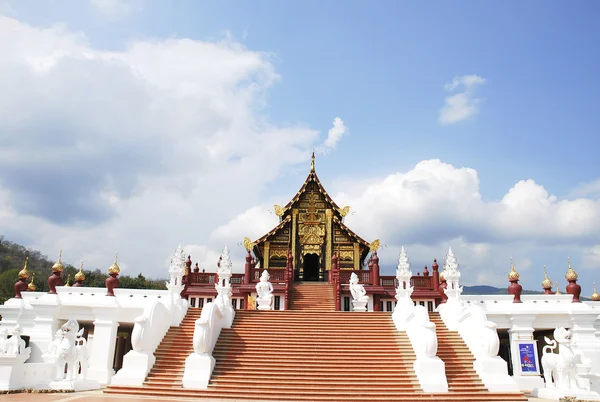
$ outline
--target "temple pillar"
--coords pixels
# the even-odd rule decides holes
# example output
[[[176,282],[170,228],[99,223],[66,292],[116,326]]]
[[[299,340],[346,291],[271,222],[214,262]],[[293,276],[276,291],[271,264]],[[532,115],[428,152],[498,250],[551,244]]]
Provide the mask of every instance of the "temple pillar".
[[[513,369],[513,377],[518,384],[521,390],[531,390],[537,388],[544,388],[545,384],[540,374],[539,365],[540,367],[540,360],[537,355],[537,343],[533,335],[534,332],[533,323],[535,319],[535,314],[513,314],[510,320],[512,326],[508,329],[510,345],[510,356]],[[534,372],[527,372],[522,370],[520,349],[529,344],[534,344],[534,355],[536,358],[535,367],[538,369]]]
[[[360,246],[358,242],[356,242],[353,244],[353,248],[354,270],[358,270],[357,271],[361,269],[360,264]]]
[[[377,251],[374,251],[373,263],[372,265],[371,280],[371,284],[374,286],[380,286],[379,263],[378,265],[379,259],[377,253]]]
[[[270,243],[269,241],[265,241],[264,246],[264,252],[263,261],[264,263],[262,268],[267,269],[269,268],[270,252]]]
[[[245,260],[244,279],[244,284],[250,284],[251,281],[250,278],[252,271],[252,265],[251,263],[252,257],[249,249]]]
[[[30,361],[37,362],[42,361],[42,355],[46,352],[49,345],[54,339],[55,334],[59,327],[57,316],[60,306],[59,295],[46,294],[38,299],[31,300],[30,303],[35,312],[34,324],[29,333],[32,349]]]
[[[117,320],[118,309],[114,307],[104,307],[93,310],[96,316],[94,323],[94,339],[90,357],[87,379],[98,381],[102,386],[108,384],[115,373],[113,369],[113,363],[115,352],[117,331],[119,324]]]
[[[596,329],[594,325],[598,315],[597,313],[589,314],[579,314],[571,312],[570,317],[572,337],[577,340],[573,345],[573,350],[580,352],[581,355],[591,360],[592,367],[591,372],[600,372],[600,351],[595,344],[597,342],[596,335]]]
[[[332,224],[333,212],[330,208],[325,211],[326,219],[326,240],[326,245],[325,269],[331,273],[331,268],[333,241]]]
[[[292,211],[291,237],[291,247],[292,255],[294,259],[299,261],[298,257],[296,253],[296,246],[297,226],[298,210],[294,208]],[[295,282],[295,268],[292,264],[292,275],[293,273],[291,280]]]

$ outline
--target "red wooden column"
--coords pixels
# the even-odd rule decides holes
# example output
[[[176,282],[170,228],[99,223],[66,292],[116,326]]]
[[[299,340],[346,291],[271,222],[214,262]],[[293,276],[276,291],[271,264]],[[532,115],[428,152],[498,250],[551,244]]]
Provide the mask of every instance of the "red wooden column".
[[[331,274],[334,288],[335,298],[335,307],[336,311],[341,311],[341,288],[339,270],[339,262],[337,252],[334,251],[332,257],[332,267]]]
[[[433,285],[434,291],[439,292],[439,286],[440,282],[439,273],[439,266],[437,263],[436,259],[434,259],[432,267],[433,273],[432,272],[433,281]]]
[[[252,268],[252,262],[251,264],[252,257],[250,251],[251,250],[247,250],[247,255],[245,259],[244,283],[245,284],[250,284],[250,280]]]
[[[379,259],[376,251],[374,251],[373,256],[371,278],[372,285],[377,287],[380,286],[379,263]],[[373,294],[373,311],[380,311],[380,307],[379,302],[380,295]]]
[[[291,295],[291,283],[293,279],[292,267],[293,265],[293,257],[291,251],[292,250],[288,250],[288,255],[284,274],[285,286],[284,305],[284,309],[287,310],[289,309],[289,303]]]

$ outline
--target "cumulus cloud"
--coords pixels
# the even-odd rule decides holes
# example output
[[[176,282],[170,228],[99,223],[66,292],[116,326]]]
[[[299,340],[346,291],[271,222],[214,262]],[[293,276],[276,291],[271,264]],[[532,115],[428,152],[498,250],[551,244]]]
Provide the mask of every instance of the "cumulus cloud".
[[[479,113],[479,105],[483,99],[475,97],[475,88],[485,83],[485,79],[477,75],[463,75],[465,76],[456,77],[449,83],[445,84],[445,90],[449,92],[454,92],[461,88],[461,92],[450,95],[445,98],[444,105],[441,109],[439,115],[439,122],[444,125],[456,123],[467,119]]]
[[[334,149],[339,141],[342,137],[342,136],[348,132],[348,128],[340,117],[336,117],[333,121],[333,127],[328,131],[328,135],[324,143],[324,147],[327,149]]]
[[[7,239],[31,239],[27,244],[51,255],[62,247],[66,260],[86,259],[86,267],[110,265],[114,252],[119,250],[121,261],[135,272],[143,271],[149,275],[164,275],[164,259],[180,241],[192,247],[208,247],[219,252],[223,244],[205,244],[212,230],[259,200],[260,190],[287,166],[306,161],[318,132],[305,127],[278,125],[261,112],[266,93],[279,80],[267,53],[250,50],[230,37],[211,42],[186,39],[148,40],[132,41],[123,51],[109,52],[93,48],[84,35],[72,32],[61,26],[40,29],[6,17],[0,17],[0,87],[0,133],[2,146],[0,150],[0,226]]]

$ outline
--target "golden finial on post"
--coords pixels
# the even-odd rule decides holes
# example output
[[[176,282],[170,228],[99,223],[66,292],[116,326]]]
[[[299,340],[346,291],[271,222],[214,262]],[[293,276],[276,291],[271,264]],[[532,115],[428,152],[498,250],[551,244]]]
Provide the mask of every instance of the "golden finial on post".
[[[514,265],[514,261],[512,256],[511,258],[511,270],[508,275],[509,282],[510,281],[518,281],[520,277],[519,273],[515,270]]]
[[[75,281],[84,281],[85,279],[85,275],[82,270],[83,266],[83,259],[80,264],[80,268],[79,272],[76,273],[74,277]]]
[[[559,286],[558,281],[555,282],[556,286],[556,290],[555,294],[558,295],[562,294],[559,289]]]
[[[118,265],[118,251],[115,256],[115,259],[113,263],[109,268],[108,270],[109,274],[114,274],[118,275],[120,272],[120,268]]]
[[[600,294],[597,293],[596,285],[594,281],[593,286],[593,292],[591,296],[592,301],[600,301]]]
[[[315,155],[314,150],[313,148],[311,159],[311,172],[314,172],[315,170]]]
[[[576,281],[578,277],[578,275],[573,269],[570,261],[570,257],[568,257],[568,269],[565,275],[565,277],[569,282]]]
[[[58,273],[62,273],[62,272],[64,269],[64,267],[62,263],[62,248],[59,252],[59,256],[57,260],[53,266],[52,267],[52,272]]]
[[[552,282],[549,278],[547,272],[545,264],[544,267],[544,279],[542,283],[542,287],[545,289],[551,290],[553,284]]]
[[[18,278],[26,280],[29,279],[29,273],[27,269],[28,263],[28,255],[25,260],[23,269],[18,273]]]
[[[64,286],[66,287],[70,287],[71,274],[68,274],[67,280]]]
[[[28,285],[28,290],[30,291],[34,291],[36,290],[36,286],[34,282],[34,279],[35,273],[32,273],[31,278],[31,280],[29,284]]]

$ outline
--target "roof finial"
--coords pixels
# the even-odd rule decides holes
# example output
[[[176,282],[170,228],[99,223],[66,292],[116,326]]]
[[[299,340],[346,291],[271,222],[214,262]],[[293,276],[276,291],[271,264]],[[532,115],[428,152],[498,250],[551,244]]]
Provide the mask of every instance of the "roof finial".
[[[311,172],[314,172],[315,170],[315,155],[314,150],[313,148],[311,159]]]

